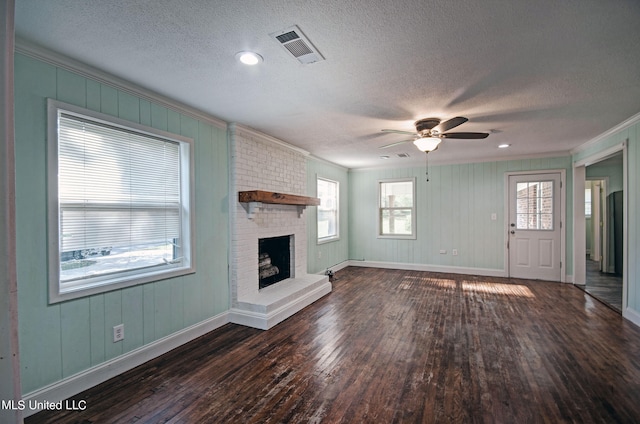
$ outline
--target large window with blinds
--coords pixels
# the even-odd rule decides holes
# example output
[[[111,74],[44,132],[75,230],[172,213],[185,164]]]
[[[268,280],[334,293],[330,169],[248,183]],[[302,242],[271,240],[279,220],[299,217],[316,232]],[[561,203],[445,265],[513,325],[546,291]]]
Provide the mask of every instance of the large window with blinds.
[[[72,106],[50,100],[48,153],[49,181],[49,242],[50,300],[55,302],[193,272],[192,206],[191,140]]]

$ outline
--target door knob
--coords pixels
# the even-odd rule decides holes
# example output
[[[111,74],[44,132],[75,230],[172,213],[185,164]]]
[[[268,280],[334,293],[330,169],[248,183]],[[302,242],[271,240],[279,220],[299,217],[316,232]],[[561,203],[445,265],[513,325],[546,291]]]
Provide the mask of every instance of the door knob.
[[[511,234],[515,234],[515,230],[511,230],[510,232]]]

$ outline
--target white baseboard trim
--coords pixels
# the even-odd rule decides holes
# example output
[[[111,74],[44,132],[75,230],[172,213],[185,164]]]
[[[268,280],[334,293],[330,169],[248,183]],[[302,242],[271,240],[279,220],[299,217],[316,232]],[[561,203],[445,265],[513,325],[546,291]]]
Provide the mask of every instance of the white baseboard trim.
[[[374,261],[368,261],[349,261],[349,266],[369,267],[380,268],[435,272],[473,275],[503,277],[509,276],[505,270],[497,269],[476,268],[421,264]]]
[[[332,272],[337,272],[351,265],[351,261],[347,260],[344,261],[331,267],[327,268],[327,270],[323,271],[322,274],[326,274],[326,271],[329,270],[334,271]]]
[[[625,318],[637,326],[640,327],[640,312],[636,311],[632,308],[628,307],[625,307],[623,313],[623,317]]]
[[[222,326],[229,322],[229,312],[225,312],[198,323],[110,360],[35,391],[26,394],[22,397],[27,405],[46,401],[50,403],[56,403],[67,399],[90,388],[172,350],[182,345]],[[25,417],[32,415],[41,410],[26,408],[23,412]]]
[[[318,300],[332,291],[332,285],[328,280],[314,289],[270,312],[262,312],[246,310],[247,309],[232,308],[229,312],[229,322],[263,330],[267,330],[295,314],[307,306]]]

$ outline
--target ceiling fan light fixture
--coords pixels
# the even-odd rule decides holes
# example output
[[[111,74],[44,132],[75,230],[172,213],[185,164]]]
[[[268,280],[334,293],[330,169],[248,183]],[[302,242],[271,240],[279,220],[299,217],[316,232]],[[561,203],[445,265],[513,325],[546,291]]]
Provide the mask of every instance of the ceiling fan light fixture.
[[[246,51],[242,51],[235,54],[237,60],[246,65],[253,66],[263,62],[263,57],[255,52]]]
[[[420,151],[427,152],[433,151],[437,148],[441,141],[441,139],[437,137],[422,137],[424,138],[419,138],[413,141],[413,143]]]

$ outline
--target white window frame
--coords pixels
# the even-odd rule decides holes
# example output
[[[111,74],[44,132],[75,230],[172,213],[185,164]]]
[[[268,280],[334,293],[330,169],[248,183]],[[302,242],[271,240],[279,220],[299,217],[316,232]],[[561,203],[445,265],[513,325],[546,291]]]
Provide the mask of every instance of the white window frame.
[[[378,180],[377,189],[378,193],[377,216],[377,238],[382,239],[417,239],[417,231],[416,229],[417,225],[416,202],[416,190],[417,182],[415,177],[410,177],[408,178],[402,178]],[[396,183],[399,182],[410,182],[412,185],[412,208],[403,207],[394,209],[411,209],[411,234],[383,234],[382,231],[383,227],[382,222],[383,211],[391,208],[386,208],[382,207],[382,185],[388,183]]]
[[[317,185],[320,180],[336,185],[335,213],[336,217],[336,234],[325,237],[317,237],[317,244],[321,244],[338,240],[340,239],[340,221],[339,217],[340,213],[340,206],[339,202],[340,192],[340,185],[338,181],[333,180],[317,176],[316,179],[316,191],[317,189]],[[320,205],[317,209],[316,224],[316,231],[318,236],[318,231],[319,215]]]
[[[48,99],[47,179],[48,250],[47,254],[49,275],[49,303],[55,303],[164,279],[195,273],[195,213],[193,139],[159,130],[111,116],[54,100]],[[60,113],[80,118],[127,131],[175,142],[179,144],[180,166],[180,210],[181,254],[180,261],[176,263],[170,262],[166,265],[146,268],[128,270],[85,279],[70,286],[61,284],[60,277],[61,260],[60,249],[60,215],[58,179],[58,118]]]

